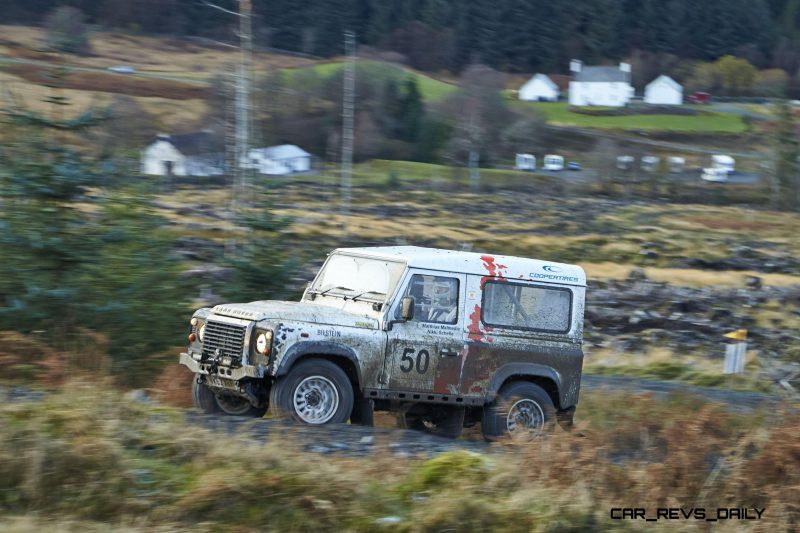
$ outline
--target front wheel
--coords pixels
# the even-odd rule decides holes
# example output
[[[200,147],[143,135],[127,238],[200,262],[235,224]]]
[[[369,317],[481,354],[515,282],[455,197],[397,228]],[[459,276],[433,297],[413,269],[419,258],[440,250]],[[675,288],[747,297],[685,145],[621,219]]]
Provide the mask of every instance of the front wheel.
[[[266,408],[262,407],[260,408],[252,406],[247,400],[233,394],[225,393],[215,393],[208,387],[195,378],[192,387],[192,396],[194,406],[207,414],[223,414],[233,416],[240,416],[261,417],[266,413]]]
[[[482,431],[485,438],[491,440],[507,435],[513,438],[524,437],[537,437],[548,431],[552,425],[555,418],[555,408],[551,399],[543,388],[533,383],[522,381],[516,381],[504,386],[499,392],[495,400],[484,408],[482,420]]]
[[[290,417],[297,421],[315,425],[346,422],[350,417],[353,410],[354,396],[353,389],[345,372],[335,364],[325,359],[308,359],[297,364],[284,376],[276,381],[270,392],[270,407],[277,416]]]

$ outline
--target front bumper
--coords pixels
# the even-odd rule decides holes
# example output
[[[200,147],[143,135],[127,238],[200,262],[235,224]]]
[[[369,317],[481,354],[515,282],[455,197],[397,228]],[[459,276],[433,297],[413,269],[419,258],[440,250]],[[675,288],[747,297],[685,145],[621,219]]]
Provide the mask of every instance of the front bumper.
[[[246,365],[236,368],[229,368],[220,366],[216,366],[216,372],[210,372],[212,365],[197,361],[186,352],[180,354],[180,363],[187,367],[193,372],[197,374],[214,375],[237,381],[246,378],[263,378],[265,374],[263,367],[251,365]]]

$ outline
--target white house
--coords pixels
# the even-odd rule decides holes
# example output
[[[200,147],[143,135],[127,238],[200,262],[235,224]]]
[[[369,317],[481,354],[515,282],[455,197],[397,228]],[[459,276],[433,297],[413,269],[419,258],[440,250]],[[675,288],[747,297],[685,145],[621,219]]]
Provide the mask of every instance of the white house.
[[[519,99],[525,101],[557,101],[560,93],[559,88],[555,82],[553,82],[551,78],[544,74],[537,73],[519,88]]]
[[[619,107],[626,106],[634,94],[634,88],[630,83],[631,71],[630,64],[622,63],[617,67],[607,67],[603,66],[591,67],[584,67],[580,60],[571,60],[570,69],[573,74],[573,78],[569,85],[569,104],[573,106],[598,106]]]
[[[182,176],[217,176],[225,173],[225,160],[223,146],[209,131],[191,133],[176,135],[159,134],[156,140],[142,151],[141,160],[141,170],[142,174],[165,176],[171,175]]]
[[[648,104],[667,105],[681,105],[683,102],[683,87],[673,79],[665,75],[661,75],[647,85],[645,89],[644,98],[644,102]]]
[[[264,148],[250,149],[247,160],[242,162],[242,167],[257,170],[260,174],[277,175],[284,175],[293,173],[308,172],[311,168],[311,154],[295,145],[285,144]]]

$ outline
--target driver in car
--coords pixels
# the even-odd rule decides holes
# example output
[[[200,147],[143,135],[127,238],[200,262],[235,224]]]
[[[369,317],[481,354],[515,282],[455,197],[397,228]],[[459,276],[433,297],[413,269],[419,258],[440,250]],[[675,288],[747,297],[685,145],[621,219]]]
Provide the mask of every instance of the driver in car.
[[[431,305],[428,316],[428,322],[447,323],[454,323],[457,316],[457,293],[456,284],[448,281],[435,281],[433,285],[433,293],[431,297]]]

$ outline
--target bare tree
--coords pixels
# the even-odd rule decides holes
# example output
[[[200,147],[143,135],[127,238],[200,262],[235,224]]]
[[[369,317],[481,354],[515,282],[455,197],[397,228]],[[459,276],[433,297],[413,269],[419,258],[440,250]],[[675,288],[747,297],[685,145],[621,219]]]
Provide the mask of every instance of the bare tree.
[[[499,146],[493,140],[499,138],[499,134],[513,122],[515,116],[504,104],[500,91],[504,84],[504,75],[484,65],[471,65],[465,70],[459,83],[459,90],[445,102],[442,109],[443,113],[453,123],[453,133],[448,150],[449,158],[457,163],[467,162],[473,187],[477,187],[479,182],[479,162],[493,159]]]

